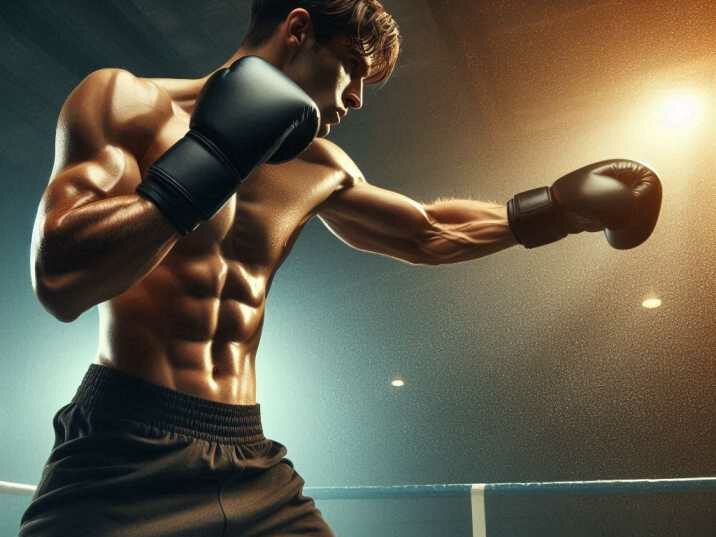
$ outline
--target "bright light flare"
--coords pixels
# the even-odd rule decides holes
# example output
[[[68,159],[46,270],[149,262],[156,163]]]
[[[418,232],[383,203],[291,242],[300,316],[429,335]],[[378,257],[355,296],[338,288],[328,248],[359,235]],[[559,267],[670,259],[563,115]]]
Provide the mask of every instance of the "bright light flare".
[[[702,121],[704,112],[703,98],[695,92],[683,91],[675,91],[666,95],[660,103],[659,108],[660,122],[666,127],[673,129],[683,129],[695,126]]]
[[[646,309],[654,309],[660,307],[662,303],[661,299],[654,297],[650,298],[645,299],[642,303],[642,307]]]

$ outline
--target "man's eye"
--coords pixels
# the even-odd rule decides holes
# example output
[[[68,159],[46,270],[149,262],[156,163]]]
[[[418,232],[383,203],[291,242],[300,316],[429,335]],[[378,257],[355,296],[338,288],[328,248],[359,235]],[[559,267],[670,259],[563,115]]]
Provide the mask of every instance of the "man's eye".
[[[350,59],[347,64],[348,68],[348,73],[352,76],[354,77],[358,75],[359,65],[358,61],[355,59]]]

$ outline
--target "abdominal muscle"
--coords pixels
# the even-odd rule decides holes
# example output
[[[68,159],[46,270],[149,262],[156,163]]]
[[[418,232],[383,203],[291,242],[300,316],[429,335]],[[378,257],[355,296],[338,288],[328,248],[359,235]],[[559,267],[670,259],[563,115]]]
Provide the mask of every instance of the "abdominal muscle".
[[[121,295],[99,305],[99,342],[96,362],[153,383],[202,398],[230,404],[256,404],[256,377],[255,360],[264,317],[266,278],[259,274],[253,274],[215,254],[194,259],[167,259],[142,281]]]

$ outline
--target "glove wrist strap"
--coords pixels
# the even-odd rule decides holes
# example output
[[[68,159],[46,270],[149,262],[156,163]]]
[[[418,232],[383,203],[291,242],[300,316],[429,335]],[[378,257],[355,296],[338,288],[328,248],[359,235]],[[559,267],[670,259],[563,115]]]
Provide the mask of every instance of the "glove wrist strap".
[[[518,242],[528,248],[532,248],[551,243],[564,238],[567,234],[564,228],[563,216],[561,211],[552,198],[550,187],[542,187],[516,194],[507,204],[508,221],[511,230]]]
[[[153,202],[170,222],[182,235],[186,235],[196,229],[201,221],[209,219],[221,209],[235,191],[243,174],[212,144],[208,145],[205,138],[192,131],[177,142],[150,166],[144,179],[137,188],[138,193]]]

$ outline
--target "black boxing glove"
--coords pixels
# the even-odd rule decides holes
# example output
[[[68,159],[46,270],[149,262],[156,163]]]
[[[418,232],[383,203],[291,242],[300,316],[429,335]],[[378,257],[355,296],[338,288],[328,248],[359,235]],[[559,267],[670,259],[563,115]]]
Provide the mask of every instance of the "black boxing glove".
[[[509,226],[518,242],[528,248],[532,248],[554,242],[572,233],[604,230],[607,240],[612,247],[619,249],[634,248],[646,240],[652,232],[659,216],[662,194],[661,184],[657,174],[641,163],[629,160],[607,160],[583,167],[560,178],[550,187],[543,187],[516,194],[507,204]]]
[[[301,88],[271,64],[256,56],[247,56],[236,61],[228,68],[221,69],[212,75],[200,92],[191,119],[189,132],[150,166],[146,176],[137,188],[138,193],[152,201],[179,232],[184,236],[197,228],[201,221],[210,219],[228,200],[240,184],[255,167],[266,162],[281,162],[292,159],[308,147],[318,132],[320,116],[317,106]]]

